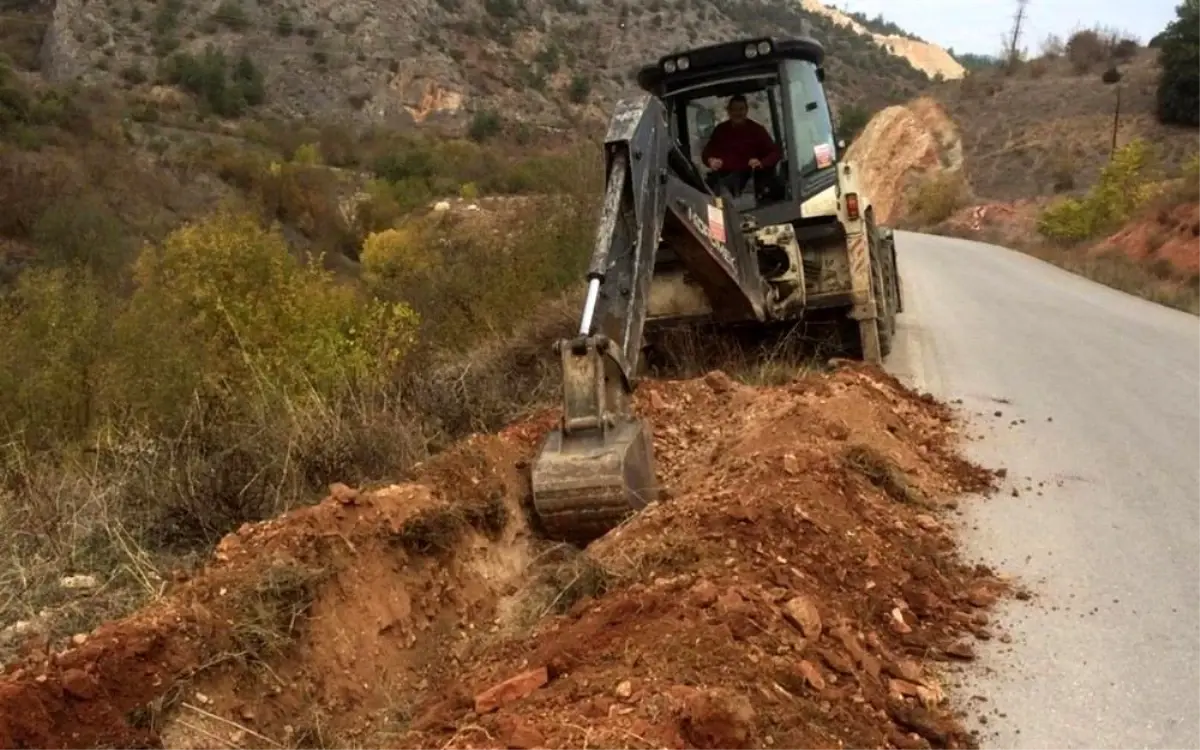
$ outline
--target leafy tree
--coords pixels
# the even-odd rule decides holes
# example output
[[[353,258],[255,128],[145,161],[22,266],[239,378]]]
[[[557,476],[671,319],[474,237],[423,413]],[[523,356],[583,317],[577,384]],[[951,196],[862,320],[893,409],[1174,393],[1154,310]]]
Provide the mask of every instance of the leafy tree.
[[[1185,0],[1176,9],[1177,18],[1163,31],[1159,45],[1159,57],[1161,72],[1157,90],[1157,101],[1158,117],[1161,122],[1195,126],[1200,124],[1200,0]]]

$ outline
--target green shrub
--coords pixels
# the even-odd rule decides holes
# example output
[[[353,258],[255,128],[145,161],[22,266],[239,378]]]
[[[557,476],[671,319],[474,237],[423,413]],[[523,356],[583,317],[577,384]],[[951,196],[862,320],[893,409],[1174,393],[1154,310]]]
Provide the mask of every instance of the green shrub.
[[[580,104],[586,102],[591,92],[591,82],[589,78],[581,74],[577,74],[573,76],[568,89],[568,97],[573,103]]]
[[[243,52],[231,68],[223,52],[209,44],[199,58],[186,53],[177,53],[168,61],[164,73],[165,80],[172,85],[177,85],[199,97],[206,107],[215,114],[226,117],[238,117],[248,108],[265,102],[265,88],[262,75],[250,58]]]
[[[1038,230],[1041,235],[1055,242],[1066,243],[1078,242],[1116,230],[1153,197],[1154,189],[1147,174],[1150,167],[1151,153],[1148,144],[1141,140],[1135,140],[1117,151],[1103,170],[1097,182],[1083,199],[1065,198],[1056,201],[1043,210],[1038,220]]]
[[[498,114],[490,109],[474,113],[468,127],[468,134],[471,139],[480,142],[487,140],[501,131],[502,123]]]
[[[122,334],[131,342],[154,343],[154,348],[125,346],[126,353],[142,352],[122,362],[120,382],[128,386],[128,406],[146,420],[183,419],[180,411],[197,398],[213,398],[223,404],[251,408],[269,394],[291,404],[315,398],[330,398],[386,375],[412,344],[416,320],[410,308],[361,299],[351,288],[340,285],[316,263],[304,264],[294,258],[280,233],[264,228],[253,216],[223,212],[206,221],[177,229],[160,245],[145,249],[135,265],[138,286],[122,324]]]

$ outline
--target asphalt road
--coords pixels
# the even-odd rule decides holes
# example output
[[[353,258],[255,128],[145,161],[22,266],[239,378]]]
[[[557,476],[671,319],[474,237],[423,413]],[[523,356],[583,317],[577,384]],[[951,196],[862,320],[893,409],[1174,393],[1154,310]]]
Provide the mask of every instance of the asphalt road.
[[[1009,469],[1004,490],[989,500],[964,503],[964,551],[1031,586],[1035,600],[1005,604],[997,624],[1012,635],[1012,644],[988,641],[957,692],[972,706],[984,747],[1113,748],[1200,747],[1200,323],[1196,318],[1107,288],[1012,250],[961,240],[897,232],[898,257],[905,305],[888,368],[899,377],[945,400],[960,399],[981,439],[969,443],[970,456],[986,466]]]

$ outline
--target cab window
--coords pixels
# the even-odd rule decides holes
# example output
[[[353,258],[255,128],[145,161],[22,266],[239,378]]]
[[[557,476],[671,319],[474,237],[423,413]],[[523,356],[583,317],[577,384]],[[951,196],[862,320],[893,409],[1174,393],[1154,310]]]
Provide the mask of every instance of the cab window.
[[[691,99],[686,103],[687,151],[695,166],[706,172],[708,168],[702,163],[701,154],[717,125],[727,119],[726,110],[729,95],[703,96]],[[779,87],[772,86],[768,89],[745,93],[749,109],[748,116],[763,126],[783,151],[787,151],[784,135],[777,126],[781,122],[782,112],[772,112],[772,99],[778,103]]]
[[[794,158],[800,174],[806,174],[831,165],[837,158],[836,146],[832,121],[822,84],[817,76],[817,67],[809,61],[789,60],[785,63],[787,85],[794,146]]]

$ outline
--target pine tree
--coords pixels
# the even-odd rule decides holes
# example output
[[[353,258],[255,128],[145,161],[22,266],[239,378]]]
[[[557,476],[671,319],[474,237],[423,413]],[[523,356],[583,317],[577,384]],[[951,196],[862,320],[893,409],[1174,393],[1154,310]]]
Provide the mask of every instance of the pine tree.
[[[1158,119],[1164,123],[1200,126],[1200,0],[1185,0],[1176,9],[1177,18],[1166,29],[1159,40],[1159,59],[1161,71],[1157,92]]]

